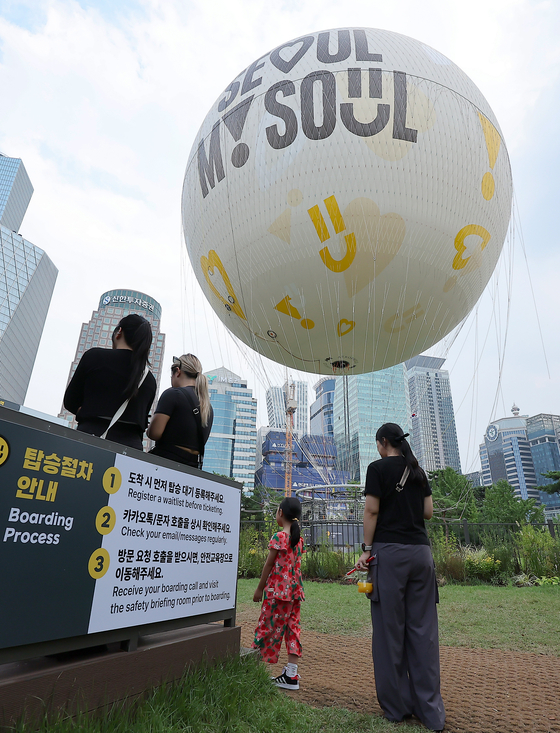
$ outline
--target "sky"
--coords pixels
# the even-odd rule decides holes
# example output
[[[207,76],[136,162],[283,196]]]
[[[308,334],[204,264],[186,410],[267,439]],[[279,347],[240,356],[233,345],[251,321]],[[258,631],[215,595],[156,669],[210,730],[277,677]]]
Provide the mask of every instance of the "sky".
[[[450,0],[402,0],[398,3],[356,0],[349,5],[332,0],[264,3],[253,0],[205,1],[0,0],[0,152],[23,160],[35,191],[21,229],[22,236],[44,249],[60,271],[26,399],[27,407],[57,415],[82,324],[90,319],[103,291],[125,287],[148,293],[162,304],[162,330],[167,337],[166,364],[173,354],[196,353],[206,371],[225,366],[247,380],[259,400],[258,424],[266,424],[265,387],[284,382],[283,368],[272,363],[258,369],[251,350],[237,344],[213,314],[197,284],[185,253],[181,220],[181,189],[189,153],[206,113],[231,80],[249,64],[281,43],[310,32],[339,27],[372,27],[394,31],[417,39],[448,56],[474,81],[489,102],[501,126],[511,162],[514,186],[514,222],[492,281],[460,332],[428,352],[445,358],[450,374],[463,472],[479,469],[478,446],[490,421],[509,415],[514,401],[523,414],[560,413],[560,349],[556,299],[560,261],[557,235],[560,93],[560,5],[553,0],[473,0],[467,3]],[[311,403],[316,376],[291,374],[309,381]]]

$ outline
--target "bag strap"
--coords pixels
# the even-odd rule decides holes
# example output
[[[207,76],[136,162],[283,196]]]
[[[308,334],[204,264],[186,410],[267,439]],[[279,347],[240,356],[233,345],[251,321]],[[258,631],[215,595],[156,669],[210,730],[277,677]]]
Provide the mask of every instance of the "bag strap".
[[[199,447],[198,462],[198,469],[202,469],[204,454],[204,444],[202,424],[200,410],[200,402],[196,402],[192,408],[193,414],[197,428],[197,434]],[[191,393],[189,389],[183,386],[182,391],[192,407],[194,401]]]
[[[118,421],[125,411],[131,398],[128,398],[118,409],[111,420],[109,425],[105,431],[100,437],[105,440],[109,431],[117,421]],[[146,366],[143,375],[138,384],[138,390],[146,378],[149,371],[147,364]]]
[[[401,492],[402,491],[410,473],[409,467],[407,466],[404,471],[402,476],[400,480],[396,485],[396,488],[395,486],[397,492]]]

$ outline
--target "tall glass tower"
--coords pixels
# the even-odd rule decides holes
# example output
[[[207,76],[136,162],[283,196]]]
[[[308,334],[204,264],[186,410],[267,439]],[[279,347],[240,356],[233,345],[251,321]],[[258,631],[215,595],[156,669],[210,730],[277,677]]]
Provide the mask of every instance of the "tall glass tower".
[[[286,429],[286,396],[289,384],[294,386],[294,396],[297,403],[297,408],[294,414],[294,423],[293,427],[294,431],[298,436],[302,437],[308,433],[308,386],[306,382],[302,381],[288,380],[282,387],[276,386],[272,386],[266,390],[267,410],[269,427],[276,429]]]
[[[206,446],[203,467],[205,471],[230,477],[244,484],[244,488],[252,491],[254,487],[257,431],[256,427],[257,413],[257,400],[252,395],[252,390],[247,387],[247,381],[224,367],[205,373],[209,381],[210,397],[214,412],[214,420],[212,430]]]
[[[44,251],[23,238],[18,232],[33,192],[33,188],[21,160],[0,155],[0,398],[19,404],[24,402],[58,272],[56,268]]]
[[[141,292],[125,289],[118,289],[105,292],[101,296],[97,310],[93,311],[90,321],[82,325],[75,356],[70,368],[67,384],[69,383],[84,352],[94,347],[112,348],[111,335],[122,318],[132,313],[138,313],[151,323],[153,338],[149,358],[152,372],[157,382],[157,393],[159,393],[163,358],[165,345],[165,334],[160,332],[161,310],[160,304],[149,296]],[[62,407],[59,417],[68,419],[72,427],[76,427],[75,417]],[[148,440],[145,439],[145,448]]]
[[[338,376],[336,380],[333,409],[333,428],[340,469],[350,471],[351,479],[364,483],[369,463],[379,458],[375,437],[378,428],[385,422],[393,422],[399,424],[405,432],[410,432],[410,404],[405,364],[401,364],[370,374]]]
[[[441,369],[446,359],[420,355],[406,361],[411,411],[411,447],[420,465],[427,471],[450,467],[460,473],[461,468],[452,397],[448,370]]]

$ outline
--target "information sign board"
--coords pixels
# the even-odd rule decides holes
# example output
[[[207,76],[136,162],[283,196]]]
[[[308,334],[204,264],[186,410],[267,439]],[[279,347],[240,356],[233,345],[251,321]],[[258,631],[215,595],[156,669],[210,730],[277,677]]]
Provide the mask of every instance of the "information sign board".
[[[0,414],[0,525],[2,580],[2,602],[0,606],[0,649],[195,616],[234,608],[239,546],[240,489],[212,475],[170,468],[134,453],[134,457],[3,419]]]

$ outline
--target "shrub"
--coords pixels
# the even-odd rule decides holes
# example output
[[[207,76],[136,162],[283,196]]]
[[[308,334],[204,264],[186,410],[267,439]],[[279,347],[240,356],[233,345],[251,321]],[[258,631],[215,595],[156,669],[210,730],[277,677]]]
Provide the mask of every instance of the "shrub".
[[[446,536],[442,526],[434,527],[431,533],[431,544],[437,576],[446,580],[461,581],[465,581],[465,569],[464,558],[454,535]]]
[[[516,542],[520,557],[520,561],[523,571],[528,575],[533,575],[537,577],[551,577],[560,575],[560,540],[552,537],[547,529],[537,529],[530,524],[522,526],[516,538]]]
[[[334,551],[326,544],[322,544],[315,548],[307,551],[303,557],[302,566],[302,575],[307,578],[332,579],[336,579],[342,577],[346,571],[346,562],[343,553]]]
[[[260,576],[268,554],[268,538],[260,531],[254,527],[248,527],[240,531],[239,560],[238,577],[252,578]]]
[[[478,549],[470,548],[465,549],[465,575],[467,580],[477,579],[489,582],[500,573],[501,565],[500,560],[497,560],[483,548]]]

